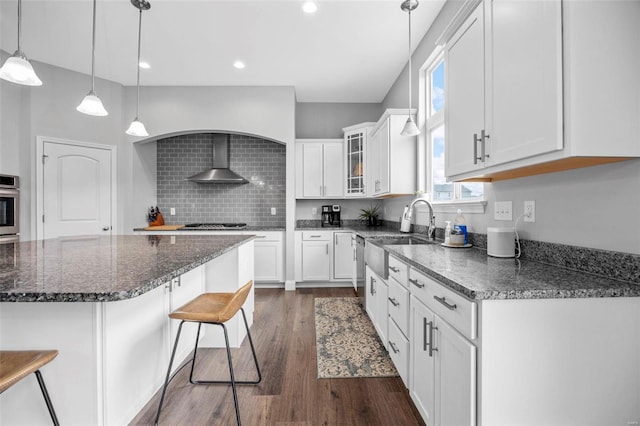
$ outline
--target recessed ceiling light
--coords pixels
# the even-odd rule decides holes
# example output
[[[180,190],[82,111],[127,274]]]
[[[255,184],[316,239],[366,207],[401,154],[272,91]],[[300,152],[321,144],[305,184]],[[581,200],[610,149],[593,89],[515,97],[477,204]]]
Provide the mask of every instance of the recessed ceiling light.
[[[139,67],[143,69],[150,69],[150,64],[144,61],[140,61],[139,63]]]
[[[233,65],[235,68],[240,69],[244,69],[245,67],[245,66],[244,62],[240,61],[235,61]]]
[[[302,6],[302,10],[306,13],[311,14],[316,12],[317,10],[317,6],[316,2],[312,1],[305,1]]]

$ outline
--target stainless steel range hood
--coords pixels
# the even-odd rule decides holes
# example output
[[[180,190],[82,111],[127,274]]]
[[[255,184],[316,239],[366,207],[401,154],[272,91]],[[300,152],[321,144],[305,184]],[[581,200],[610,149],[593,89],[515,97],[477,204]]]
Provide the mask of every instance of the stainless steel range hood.
[[[212,168],[191,176],[186,179],[198,183],[224,183],[243,184],[250,183],[246,179],[229,169],[229,145],[230,135],[226,134],[212,134],[212,146],[213,160]]]

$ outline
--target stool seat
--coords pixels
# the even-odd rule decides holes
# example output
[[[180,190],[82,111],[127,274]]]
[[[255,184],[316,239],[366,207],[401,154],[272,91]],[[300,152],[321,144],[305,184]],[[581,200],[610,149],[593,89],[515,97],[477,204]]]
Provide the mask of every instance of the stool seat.
[[[233,317],[239,308],[233,308],[229,306],[229,302],[233,297],[235,293],[204,293],[173,311],[169,316],[172,319],[198,322],[213,323],[224,323]]]
[[[33,373],[54,359],[58,354],[58,350],[30,350],[28,351],[0,351],[0,393],[1,393],[30,374]]]

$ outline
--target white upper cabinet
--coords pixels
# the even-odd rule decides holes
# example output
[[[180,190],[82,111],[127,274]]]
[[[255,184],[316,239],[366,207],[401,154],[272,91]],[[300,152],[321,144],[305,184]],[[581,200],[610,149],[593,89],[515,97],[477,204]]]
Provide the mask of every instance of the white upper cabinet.
[[[640,156],[640,97],[640,50],[637,45],[640,35],[640,3],[624,1],[606,2],[485,0],[479,4],[448,40],[445,48],[447,101],[445,109],[446,149],[446,176],[452,180],[479,179],[500,180],[612,162]]]
[[[343,144],[342,140],[328,139],[330,140],[301,140],[296,142],[296,198],[344,198],[344,177]]]
[[[376,123],[362,123],[357,125],[352,126],[342,129],[344,133],[345,165],[345,187],[344,191],[345,197],[364,197],[366,193],[365,189],[367,176],[366,157],[366,150],[368,134],[370,130]]]
[[[367,140],[366,159],[367,180],[366,191],[367,196],[374,197],[387,197],[411,194],[416,191],[416,136],[401,136],[400,133],[408,117],[407,110],[387,110],[382,117],[372,129]]]
[[[561,4],[555,1],[539,1],[487,0],[478,6],[448,42],[446,47],[447,97],[445,116],[447,141],[446,146],[446,175],[451,178],[461,174],[476,173],[481,169],[556,150],[562,149],[562,133]]]

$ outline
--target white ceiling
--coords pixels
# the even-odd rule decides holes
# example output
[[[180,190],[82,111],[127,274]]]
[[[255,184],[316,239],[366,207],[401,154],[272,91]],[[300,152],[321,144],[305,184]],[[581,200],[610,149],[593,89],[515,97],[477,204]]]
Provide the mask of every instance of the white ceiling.
[[[152,7],[142,16],[142,59],[148,61],[152,68],[141,72],[141,85],[242,85],[294,86],[299,102],[381,102],[406,63],[408,46],[408,16],[400,8],[401,1],[318,0],[318,13],[311,15],[301,12],[302,0],[238,0],[230,1],[208,0],[185,1],[177,0],[150,0]],[[92,0],[23,0],[21,48],[29,58],[87,74],[91,74],[91,34]],[[127,85],[135,85],[137,48],[138,10],[127,0],[98,0],[97,5],[96,76]],[[17,0],[0,0],[1,24],[0,47],[12,54],[17,44]],[[413,48],[420,41],[446,0],[423,0],[412,14]],[[245,61],[246,68],[238,71],[232,65],[235,60]]]

